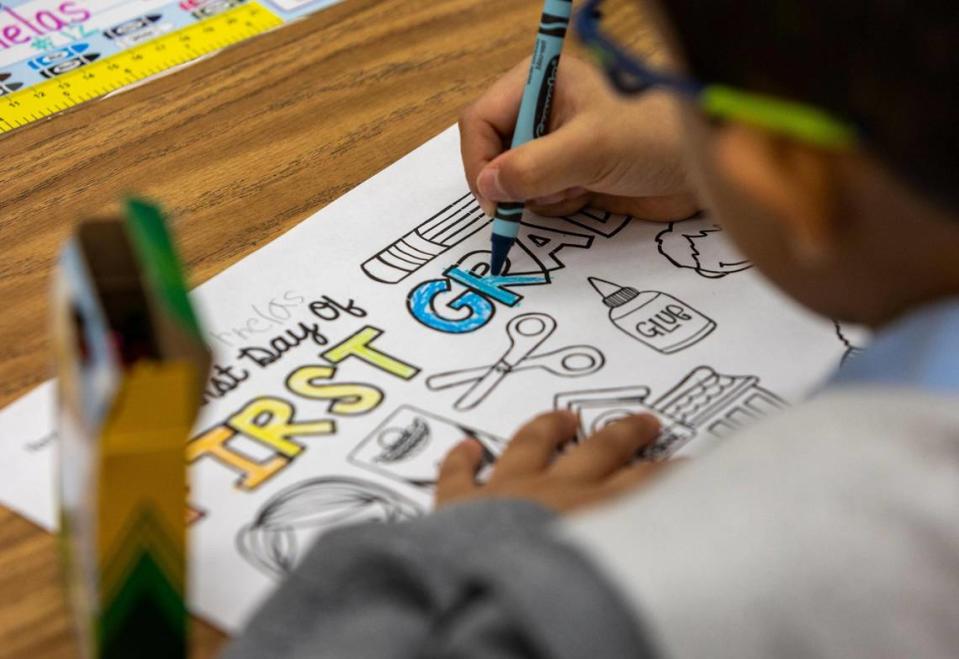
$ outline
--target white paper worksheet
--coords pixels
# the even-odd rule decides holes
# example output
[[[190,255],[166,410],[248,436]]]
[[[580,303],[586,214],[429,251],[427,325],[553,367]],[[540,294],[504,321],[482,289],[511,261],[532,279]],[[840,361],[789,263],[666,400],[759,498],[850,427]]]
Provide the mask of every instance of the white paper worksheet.
[[[560,220],[528,216],[504,276],[485,279],[490,224],[468,192],[461,168],[456,128],[450,129],[194,291],[216,361],[196,431],[186,448],[191,480],[190,575],[191,610],[234,632],[305,551],[313,537],[334,525],[365,520],[400,521],[428,511],[438,460],[464,435],[473,434],[494,457],[515,428],[534,414],[560,406],[580,412],[584,434],[626,414],[647,410],[660,416],[666,429],[652,456],[707,451],[735,429],[800,399],[838,365],[846,349],[832,322],[810,316],[765,283],[731,247],[711,218],[672,224],[650,224],[600,212],[583,212]],[[0,479],[0,502],[53,529],[56,438],[53,426],[53,386],[49,382],[0,413],[0,461],[11,478]]]

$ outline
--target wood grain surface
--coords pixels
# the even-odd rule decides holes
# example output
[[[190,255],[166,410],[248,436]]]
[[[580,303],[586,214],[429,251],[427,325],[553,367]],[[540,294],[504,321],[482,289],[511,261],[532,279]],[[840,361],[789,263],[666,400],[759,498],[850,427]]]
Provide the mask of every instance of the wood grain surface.
[[[459,110],[505,70],[531,51],[540,0],[346,0],[341,5],[241,44],[179,72],[0,137],[0,406],[8,403],[50,376],[47,289],[58,249],[77,219],[110,213],[123,193],[134,190],[163,202],[174,218],[173,226],[195,286],[271,240],[453,123]],[[76,657],[70,619],[64,604],[54,538],[0,507],[0,658]],[[200,622],[194,628],[194,657],[213,657],[225,636]]]

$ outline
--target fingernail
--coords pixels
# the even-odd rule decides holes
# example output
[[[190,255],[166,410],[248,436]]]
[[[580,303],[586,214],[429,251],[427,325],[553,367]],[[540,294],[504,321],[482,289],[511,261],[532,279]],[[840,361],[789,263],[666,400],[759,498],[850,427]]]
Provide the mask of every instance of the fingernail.
[[[659,428],[659,420],[655,416],[648,413],[642,413],[638,414],[633,414],[610,421],[608,425],[625,424],[623,425],[631,426],[634,430],[638,430],[637,426],[641,425],[644,429],[647,428],[651,430]]]
[[[644,414],[637,415],[636,418],[641,419],[645,425],[649,428],[658,432],[661,428],[661,423],[658,418],[654,415],[647,413],[642,413]]]
[[[580,421],[579,414],[571,410],[560,410],[560,412],[566,416],[569,423],[573,425],[578,426]]]
[[[500,181],[500,170],[496,167],[488,167],[480,173],[477,182],[477,186],[484,197],[494,201],[504,201],[508,200],[504,189]]]
[[[482,448],[482,446],[478,440],[471,437],[466,437],[459,443],[459,447],[466,449],[475,451]]]

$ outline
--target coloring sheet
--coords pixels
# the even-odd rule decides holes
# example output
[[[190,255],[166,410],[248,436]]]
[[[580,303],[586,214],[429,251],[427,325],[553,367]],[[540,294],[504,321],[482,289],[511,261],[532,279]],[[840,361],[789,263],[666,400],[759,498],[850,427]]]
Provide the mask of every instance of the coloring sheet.
[[[800,400],[838,365],[851,345],[832,322],[811,316],[766,284],[730,246],[719,227],[707,217],[671,224],[646,223],[593,210],[554,220],[528,215],[504,275],[486,278],[490,222],[466,189],[455,128],[450,129],[194,291],[216,359],[199,422],[185,450],[192,484],[189,494],[191,608],[228,631],[237,631],[259,603],[300,558],[314,537],[333,526],[371,520],[390,522],[412,519],[428,511],[439,460],[466,434],[480,439],[491,462],[520,423],[540,412],[561,407],[579,412],[584,435],[628,413],[651,412],[664,421],[664,433],[647,454],[650,458],[706,452],[735,429]],[[0,502],[53,529],[56,437],[52,426],[53,388],[49,382],[0,413],[0,460],[9,475],[0,481]]]

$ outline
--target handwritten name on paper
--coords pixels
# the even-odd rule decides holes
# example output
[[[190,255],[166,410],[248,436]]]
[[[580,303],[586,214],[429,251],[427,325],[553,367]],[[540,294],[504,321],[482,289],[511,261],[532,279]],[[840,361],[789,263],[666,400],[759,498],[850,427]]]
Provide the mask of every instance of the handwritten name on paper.
[[[321,323],[331,323],[345,317],[364,318],[368,313],[352,299],[342,302],[325,295],[311,301],[293,291],[285,291],[282,295],[271,299],[264,303],[251,305],[253,314],[231,329],[211,334],[214,339],[221,344],[237,348],[235,355],[236,364],[214,364],[211,376],[203,393],[203,404],[221,398],[234,391],[250,378],[251,369],[264,369],[279,361],[283,356],[304,343],[310,343],[317,346],[329,345],[329,339],[322,329]],[[286,326],[294,317],[295,311],[304,306],[308,308],[312,321],[296,321],[292,326]],[[265,335],[262,342],[239,344],[259,335]]]
[[[18,46],[26,46],[35,37],[56,33],[73,24],[80,24],[90,19],[93,13],[82,0],[67,0],[60,2],[33,2],[15,8],[0,4],[0,50],[14,49]],[[30,51],[24,47],[25,53]]]

